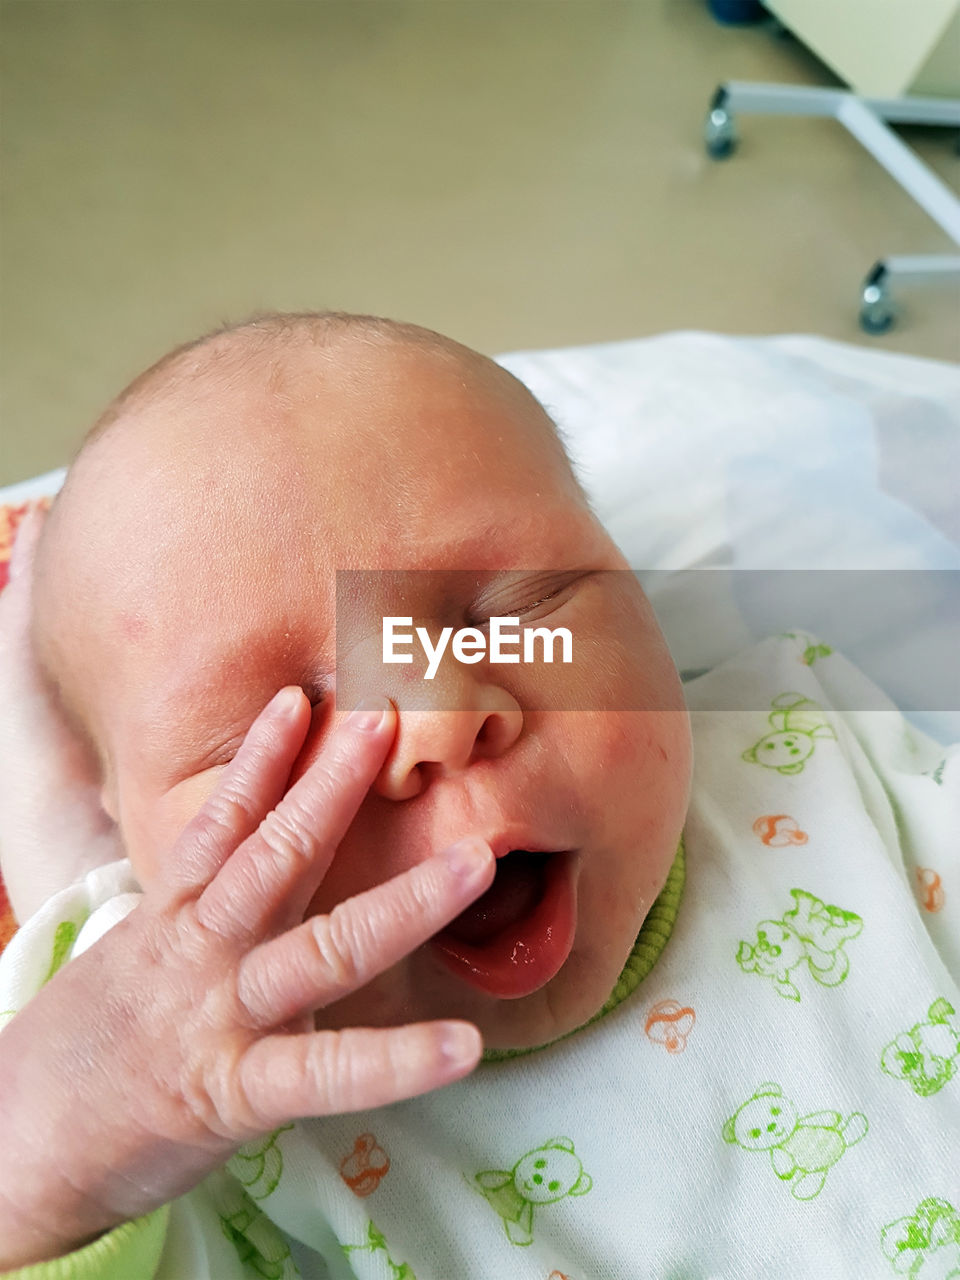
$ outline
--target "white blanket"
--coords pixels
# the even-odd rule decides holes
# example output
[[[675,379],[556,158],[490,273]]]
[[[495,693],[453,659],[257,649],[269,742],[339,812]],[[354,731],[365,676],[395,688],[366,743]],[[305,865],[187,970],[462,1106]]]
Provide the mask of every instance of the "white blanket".
[[[704,670],[756,639],[793,625],[830,636],[889,693],[914,722],[943,741],[960,740],[960,503],[960,367],[807,337],[734,338],[702,333],[676,333],[635,341],[503,356],[500,361],[527,384],[556,416],[600,516],[644,582],[681,670]]]

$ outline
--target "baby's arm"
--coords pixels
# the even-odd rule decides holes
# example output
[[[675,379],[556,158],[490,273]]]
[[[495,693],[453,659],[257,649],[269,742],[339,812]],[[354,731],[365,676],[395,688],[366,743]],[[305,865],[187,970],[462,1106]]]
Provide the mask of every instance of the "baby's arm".
[[[99,789],[87,754],[58,714],[32,654],[29,638],[34,554],[43,523],[42,511],[34,509],[20,523],[11,561],[9,585],[0,593],[0,761],[0,871],[17,920],[25,921],[54,893],[80,879],[88,870],[124,856],[116,828],[100,804]]]
[[[289,772],[310,727],[310,706],[300,690],[284,690],[258,718],[212,796],[177,841],[162,879],[124,920],[57,973],[0,1033],[0,1270],[64,1254],[124,1220],[133,1219],[191,1189],[242,1144],[294,1118],[375,1107],[450,1083],[474,1069],[481,1052],[480,1034],[469,1023],[438,1021],[385,1029],[312,1030],[312,1012],[353,992],[425,941],[489,886],[495,868],[490,848],[470,840],[335,908],[329,916],[302,920],[305,911],[392,743],[397,721],[391,703],[378,700],[379,722],[371,727],[353,716],[339,726],[313,767],[288,791]]]

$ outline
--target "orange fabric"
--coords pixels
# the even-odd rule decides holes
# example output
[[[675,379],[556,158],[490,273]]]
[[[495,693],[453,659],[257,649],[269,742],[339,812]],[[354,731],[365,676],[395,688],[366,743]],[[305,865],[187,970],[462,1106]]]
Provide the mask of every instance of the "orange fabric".
[[[17,527],[32,504],[25,503],[17,505],[0,505],[0,591],[6,586],[9,580],[9,563]],[[18,928],[0,875],[0,952],[4,948]],[[47,508],[50,504],[50,499],[43,498],[36,504]]]
[[[17,925],[7,897],[6,891],[0,876],[0,951],[1,953],[16,931]]]
[[[0,505],[0,591],[6,586],[9,579],[9,564],[17,527],[32,505],[48,509],[52,500],[48,498],[42,498],[33,502],[27,502],[16,505]]]

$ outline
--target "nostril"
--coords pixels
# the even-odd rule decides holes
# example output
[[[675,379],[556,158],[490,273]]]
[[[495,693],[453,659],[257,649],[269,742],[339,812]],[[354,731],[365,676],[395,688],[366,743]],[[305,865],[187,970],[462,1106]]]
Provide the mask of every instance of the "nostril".
[[[522,714],[517,707],[515,715],[495,710],[487,713],[474,734],[472,755],[489,756],[500,754],[508,749],[519,736],[522,726]]]
[[[429,786],[432,782],[442,777],[445,771],[440,763],[432,761],[421,761],[409,772],[416,783],[416,789],[415,794]]]
[[[421,774],[422,765],[405,766],[401,761],[395,760],[386,764],[373,784],[373,790],[383,798],[398,801],[411,799],[420,794],[426,780]]]

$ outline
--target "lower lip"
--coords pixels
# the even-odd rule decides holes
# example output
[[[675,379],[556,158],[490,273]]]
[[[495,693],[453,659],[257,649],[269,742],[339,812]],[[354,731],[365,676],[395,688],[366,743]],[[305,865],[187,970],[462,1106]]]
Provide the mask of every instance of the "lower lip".
[[[502,999],[516,999],[532,994],[553,978],[568,958],[573,945],[577,919],[577,905],[573,853],[567,852],[553,855],[546,870],[543,896],[530,913],[479,947],[456,939],[443,932],[435,936],[429,944],[440,959],[455,975],[486,994]]]

